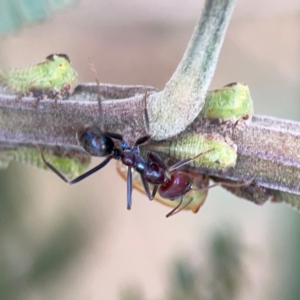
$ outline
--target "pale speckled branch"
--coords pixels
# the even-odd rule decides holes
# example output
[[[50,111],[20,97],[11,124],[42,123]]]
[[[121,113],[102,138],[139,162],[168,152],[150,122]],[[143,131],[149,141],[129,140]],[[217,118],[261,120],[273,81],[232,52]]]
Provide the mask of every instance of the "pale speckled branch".
[[[237,145],[238,149],[238,156],[236,166],[225,171],[210,170],[208,174],[237,181],[254,179],[255,183],[262,187],[291,193],[300,194],[300,123],[286,120],[281,120],[276,118],[256,115],[252,118],[252,122],[247,126],[241,129],[237,128],[228,133],[228,137],[232,139]],[[197,123],[202,124],[196,119],[192,126],[194,132],[203,131],[203,127],[201,128]],[[218,125],[209,129],[218,133]]]
[[[268,117],[254,116],[251,124],[243,130],[235,130],[231,137],[238,146],[238,159],[236,167],[225,172],[210,170],[210,174],[225,178],[239,181],[254,178],[257,184],[264,187],[300,194],[300,123]],[[57,146],[82,152],[81,147],[77,143],[75,136],[76,130],[79,126],[96,123],[98,118],[98,108],[96,100],[95,85],[91,84],[85,86],[80,86],[75,97],[87,100],[67,100],[59,103],[58,109],[53,109],[51,100],[41,101],[38,109],[34,108],[34,99],[25,99],[16,105],[14,96],[6,96],[0,95],[0,144],[7,145],[39,144],[46,148]],[[115,100],[104,101],[105,122],[107,129],[111,131],[124,132],[123,127],[126,127],[125,134],[133,141],[145,133],[143,116],[142,115],[143,103],[141,99],[145,89],[155,92],[155,88],[137,86],[131,87],[106,85],[102,88],[104,97],[109,98],[115,94]],[[202,128],[197,128],[197,119],[192,125],[194,132]],[[119,99],[125,96],[131,97],[126,99]],[[127,115],[128,109],[132,112]]]
[[[87,84],[83,85],[79,85],[70,99],[58,102],[57,108],[53,108],[53,100],[43,100],[39,102],[38,108],[35,107],[36,100],[31,98],[23,98],[17,104],[15,95],[0,94],[0,143],[11,144],[40,144],[47,148],[55,145],[67,148],[81,149],[76,140],[76,132],[79,127],[98,124],[99,118],[99,114],[96,90],[96,84]],[[108,101],[103,101],[104,121],[107,130],[114,132],[122,132],[129,142],[134,142],[136,138],[145,133],[143,114],[144,104],[142,99],[146,89],[150,95],[152,91],[157,91],[155,88],[146,86],[124,86],[105,84],[101,84],[101,97]]]

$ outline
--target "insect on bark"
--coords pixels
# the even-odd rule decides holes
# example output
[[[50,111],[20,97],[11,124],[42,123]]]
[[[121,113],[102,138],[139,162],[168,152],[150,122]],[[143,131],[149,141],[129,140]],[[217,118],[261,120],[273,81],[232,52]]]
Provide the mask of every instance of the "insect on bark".
[[[15,68],[8,70],[0,70],[0,84],[6,86],[11,90],[20,94],[18,100],[23,96],[32,96],[37,98],[36,105],[37,106],[40,100],[46,97],[54,99],[54,106],[57,106],[57,100],[66,98],[73,93],[78,81],[78,74],[72,67],[69,57],[65,54],[51,54],[42,62],[31,66],[20,68]]]
[[[51,162],[53,166],[68,178],[73,178],[77,176],[86,170],[90,163],[90,156],[83,154],[61,151],[49,150],[45,150],[44,155],[51,158]],[[10,162],[17,162],[25,164],[39,168],[44,170],[48,169],[44,162],[38,149],[26,147],[0,147],[0,169],[6,169]]]

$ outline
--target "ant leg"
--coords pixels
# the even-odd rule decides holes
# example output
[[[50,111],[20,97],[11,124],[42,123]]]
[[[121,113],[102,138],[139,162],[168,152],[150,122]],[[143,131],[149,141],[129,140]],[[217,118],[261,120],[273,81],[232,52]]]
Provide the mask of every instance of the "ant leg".
[[[109,163],[109,161],[114,157],[112,156],[108,156],[107,158],[98,165],[85,173],[76,178],[69,182],[71,185],[79,182],[101,169]]]
[[[148,152],[147,155],[148,159],[149,159],[153,162],[158,164],[162,169],[167,170],[168,168],[164,162],[160,157],[160,156],[156,154],[153,152]]]
[[[193,198],[190,199],[185,205],[180,208],[181,205],[183,200],[183,197],[181,197],[180,203],[170,212],[166,215],[167,218],[172,216],[180,212],[186,208],[193,200]]]
[[[168,168],[168,171],[172,171],[177,169],[191,162],[196,159],[200,156],[208,153],[214,150],[214,148],[212,149],[210,149],[204,152],[200,153],[197,155],[191,158],[188,158],[181,161]]]
[[[131,167],[128,167],[127,178],[127,209],[129,210],[131,209],[132,199],[132,176]]]
[[[141,176],[141,180],[145,191],[149,200],[153,200],[153,197],[150,192],[149,185],[148,183],[142,175]]]
[[[159,186],[157,185],[155,185],[152,192],[152,197],[154,198],[158,189]]]
[[[42,159],[46,166],[51,170],[60,178],[65,182],[71,184],[71,185],[77,183],[96,172],[104,167],[113,157],[114,156],[109,156],[103,161],[98,165],[85,173],[70,181],[59,171],[50,163],[45,159],[43,152],[40,146],[38,146],[40,149]]]

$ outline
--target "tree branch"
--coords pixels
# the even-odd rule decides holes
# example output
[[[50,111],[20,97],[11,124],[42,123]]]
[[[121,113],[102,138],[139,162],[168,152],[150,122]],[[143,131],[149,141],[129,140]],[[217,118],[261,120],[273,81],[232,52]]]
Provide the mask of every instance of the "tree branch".
[[[189,125],[197,116],[202,108],[207,90],[215,68],[220,49],[233,8],[235,0],[207,0],[202,16],[197,25],[191,40],[182,60],[174,74],[163,91],[159,92],[154,88],[143,86],[125,86],[101,84],[101,95],[105,100],[103,104],[105,126],[108,131],[121,133],[129,143],[134,143],[137,138],[145,134],[145,127],[143,116],[144,105],[142,100],[146,89],[149,95],[147,105],[149,111],[151,132],[154,139],[164,139],[179,133]],[[76,142],[76,132],[79,127],[97,124],[99,119],[96,89],[96,84],[84,84],[77,87],[75,92],[68,100],[58,101],[58,108],[53,108],[53,100],[42,100],[35,109],[36,100],[31,98],[23,98],[20,102],[16,103],[16,96],[9,94],[5,88],[0,89],[0,147],[38,144],[45,148],[51,148],[58,146],[71,151],[82,153],[82,149]],[[255,116],[250,125],[243,130],[233,130],[231,136],[238,148],[238,158],[236,167],[225,172],[209,170],[209,174],[225,179],[242,180],[254,178],[258,186],[299,194],[300,164],[300,123],[266,117]],[[188,130],[201,131],[196,119]],[[217,127],[213,130],[218,131]]]
[[[236,167],[223,172],[212,170],[208,174],[239,181],[254,178],[258,185],[272,189],[280,190],[292,193],[300,194],[300,123],[268,117],[254,116],[252,122],[243,130],[234,130],[230,136],[237,145],[238,149],[238,158]],[[79,86],[74,98],[84,98],[86,101],[76,100],[68,100],[59,102],[57,109],[53,108],[51,100],[41,101],[39,108],[34,108],[35,99],[24,99],[17,105],[14,96],[0,95],[0,144],[7,145],[41,144],[44,148],[50,148],[54,146],[59,146],[65,149],[72,149],[82,153],[82,149],[77,143],[75,136],[78,126],[97,124],[98,112],[98,106],[96,101],[95,84]],[[115,100],[104,101],[104,111],[106,128],[110,131],[128,133],[125,135],[133,141],[145,133],[143,115],[143,108],[142,97],[139,93],[143,93],[144,89],[155,91],[155,88],[136,86],[122,86],[104,85],[101,89],[105,98],[117,95]],[[198,132],[203,130],[196,119],[187,131]],[[123,99],[117,99],[126,95],[133,97]],[[212,130],[218,133],[218,126]],[[86,96],[82,96],[83,90]]]
[[[238,157],[235,167],[225,171],[209,170],[208,174],[223,178],[230,179],[236,181],[245,181],[253,179],[256,184],[261,187],[297,194],[300,194],[300,123],[292,121],[278,119],[273,117],[261,116],[256,115],[252,118],[252,122],[247,126],[240,128],[238,126],[225,134],[237,145],[238,151]],[[200,118],[194,121],[186,130],[186,133],[206,131]],[[222,126],[214,125],[210,125],[209,130],[213,132],[222,132]],[[204,169],[198,168],[196,170],[203,173]]]

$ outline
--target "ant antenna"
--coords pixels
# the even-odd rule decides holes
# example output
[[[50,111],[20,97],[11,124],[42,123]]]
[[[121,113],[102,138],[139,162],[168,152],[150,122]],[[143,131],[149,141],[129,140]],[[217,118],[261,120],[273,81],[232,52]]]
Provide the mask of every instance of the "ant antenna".
[[[143,101],[144,99],[144,111],[145,121],[147,134],[149,134],[150,130],[149,117],[147,107],[147,96],[148,90],[146,90],[144,96]]]
[[[90,68],[94,75],[97,85],[98,90],[100,91],[100,84],[97,72],[95,66],[95,65],[91,57],[92,56],[88,56],[88,60]]]
[[[199,157],[210,152],[214,151],[215,149],[213,148],[211,149],[210,149],[206,151],[202,152],[191,158],[188,158],[181,161],[168,168],[167,171],[169,171],[169,172],[177,169],[193,161]]]
[[[253,178],[247,181],[239,182],[218,182],[211,185],[210,186],[198,189],[190,189],[193,190],[207,190],[211,188],[219,186],[230,187],[239,187],[248,186],[252,183],[254,179]]]
[[[98,98],[97,96],[99,111],[99,121],[100,129],[103,133],[105,130],[104,131],[103,116],[103,109],[101,101],[100,83],[98,75],[96,70],[95,65],[91,57],[89,55],[88,57],[88,61],[90,68],[94,75],[95,80],[97,84],[97,92]]]
[[[182,196],[178,205],[171,211],[166,215],[166,218],[168,218],[180,212],[186,208],[193,200],[193,198],[190,198],[190,199],[186,204],[181,207],[180,207],[183,201],[183,196]]]

